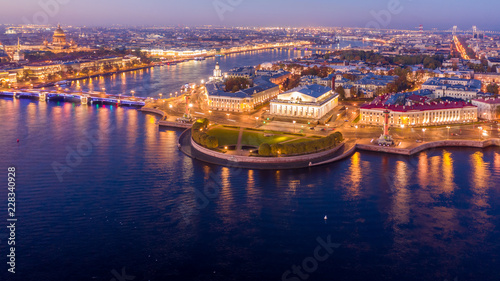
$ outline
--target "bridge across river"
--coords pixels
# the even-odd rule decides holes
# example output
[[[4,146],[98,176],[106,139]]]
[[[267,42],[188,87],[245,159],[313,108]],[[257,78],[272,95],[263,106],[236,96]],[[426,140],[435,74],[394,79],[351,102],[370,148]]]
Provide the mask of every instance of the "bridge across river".
[[[20,98],[37,99],[41,101],[52,100],[74,102],[80,102],[83,104],[111,104],[119,106],[139,106],[141,107],[145,105],[147,100],[152,98],[137,97],[133,96],[115,95],[100,93],[71,92],[47,91],[21,90],[19,91],[0,91],[0,96],[5,96],[15,98]]]

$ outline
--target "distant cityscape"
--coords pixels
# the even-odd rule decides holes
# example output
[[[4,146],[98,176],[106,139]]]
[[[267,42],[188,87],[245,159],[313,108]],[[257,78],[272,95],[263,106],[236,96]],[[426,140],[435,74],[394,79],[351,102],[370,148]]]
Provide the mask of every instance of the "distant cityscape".
[[[230,273],[235,263],[266,260],[271,266],[251,280],[267,280],[270,272],[283,280],[306,280],[300,266],[288,271],[288,257],[305,238],[322,245],[301,250],[303,268],[318,268],[318,250],[335,255],[338,247],[348,258],[341,270],[355,272],[342,280],[371,279],[370,274],[356,276],[361,265],[352,266],[370,247],[369,259],[375,260],[372,269],[380,270],[379,259],[396,268],[403,257],[413,250],[429,260],[434,254],[443,260],[456,253],[444,251],[454,234],[461,243],[464,230],[476,232],[461,220],[465,212],[485,212],[467,219],[471,224],[491,220],[488,190],[500,167],[498,150],[482,151],[500,145],[500,32],[454,26],[447,30],[427,29],[422,25],[411,30],[337,27],[246,27],[188,26],[98,27],[59,25],[0,25],[0,114],[9,134],[4,140],[4,147],[23,146],[9,161],[20,155],[43,155],[30,167],[62,191],[59,200],[80,206],[61,210],[80,218],[60,226],[77,228],[92,220],[86,227],[98,230],[84,234],[93,239],[108,230],[108,240],[126,241],[127,245],[109,244],[117,249],[114,257],[99,251],[86,266],[93,269],[96,260],[126,257],[126,262],[143,260],[144,280],[166,280],[167,276],[197,277],[171,280],[240,280]],[[82,189],[77,192],[103,192],[111,207],[93,195],[74,197],[67,185]],[[141,224],[148,224],[154,257],[130,241],[149,243]],[[420,280],[420,264],[409,279],[395,273],[387,280]],[[88,273],[89,280],[109,280],[109,272],[100,268],[99,274]],[[448,148],[462,147],[468,154],[454,161]],[[339,244],[330,241],[330,235],[349,230]],[[495,238],[495,221],[481,230]],[[398,248],[382,257],[379,247]],[[464,238],[464,249],[480,247]],[[170,242],[178,253],[168,261]],[[422,228],[428,240],[419,241],[418,228]],[[104,173],[94,177],[89,171],[95,168]],[[495,261],[499,251],[493,248],[490,261]],[[238,249],[245,242],[251,246],[243,252]],[[77,251],[90,255],[79,243]],[[456,203],[455,210],[447,214],[445,210]],[[286,239],[293,250],[283,249]],[[330,273],[320,280],[336,279]],[[412,215],[425,217],[414,223]],[[479,242],[495,240],[485,235]],[[316,195],[321,204],[308,200]],[[225,253],[212,258],[211,251]],[[257,227],[246,229],[255,219]],[[121,201],[130,194],[137,198]],[[112,269],[112,275],[118,279],[118,271]],[[140,212],[129,208],[141,205]],[[254,244],[262,253],[254,254]],[[202,253],[194,259],[189,253]],[[216,241],[222,232],[224,241]],[[60,156],[64,147],[69,153]],[[243,270],[258,268],[255,264]],[[44,202],[45,198],[28,202]],[[258,196],[250,200],[244,196]]]

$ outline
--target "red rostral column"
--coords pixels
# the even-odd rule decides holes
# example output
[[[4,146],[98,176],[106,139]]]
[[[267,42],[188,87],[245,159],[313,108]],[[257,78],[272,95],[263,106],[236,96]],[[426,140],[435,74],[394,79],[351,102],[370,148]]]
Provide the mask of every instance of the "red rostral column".
[[[383,113],[385,114],[384,131],[384,136],[388,136],[389,134],[389,116],[390,112],[387,108]]]
[[[332,79],[332,89],[335,93],[336,88],[335,85],[335,79],[336,81],[335,74]]]
[[[189,101],[190,95],[188,94],[186,94],[186,113],[185,113],[188,118],[190,116]]]

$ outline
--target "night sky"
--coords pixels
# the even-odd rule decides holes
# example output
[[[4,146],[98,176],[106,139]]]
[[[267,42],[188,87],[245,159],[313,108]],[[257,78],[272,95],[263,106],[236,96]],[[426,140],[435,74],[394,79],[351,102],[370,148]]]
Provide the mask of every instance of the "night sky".
[[[2,1],[0,12],[0,23],[7,24],[34,23],[42,23],[70,25],[110,25],[115,24],[138,25],[188,25],[249,26],[322,26],[369,27],[416,29],[421,23],[426,28],[450,29],[455,24],[461,29],[470,29],[473,24],[482,30],[500,30],[500,23],[497,13],[500,7],[500,2],[496,0],[479,1],[461,0],[385,0],[381,1],[367,0],[346,0],[342,1],[330,0],[279,0],[275,1],[265,0],[184,0],[180,1],[156,0],[28,0],[17,1]],[[57,6],[49,5],[49,10],[39,3],[58,3]]]

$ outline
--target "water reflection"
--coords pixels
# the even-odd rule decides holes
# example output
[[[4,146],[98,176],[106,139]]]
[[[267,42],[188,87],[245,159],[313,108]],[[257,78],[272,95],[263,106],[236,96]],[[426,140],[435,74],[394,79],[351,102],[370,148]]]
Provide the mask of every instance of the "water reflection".
[[[360,153],[356,151],[351,158],[351,162],[346,176],[344,181],[347,189],[346,196],[351,199],[354,199],[360,195],[360,191],[361,185],[363,178],[363,172],[365,172],[361,170],[361,160]]]
[[[426,152],[423,152],[418,155],[417,173],[417,178],[420,186],[424,188],[426,188],[429,184],[430,177],[429,177],[428,156]]]
[[[488,234],[486,232],[494,227],[491,222],[491,217],[488,213],[488,209],[491,207],[488,201],[489,199],[489,189],[494,186],[498,186],[491,182],[491,174],[489,168],[489,163],[484,161],[484,154],[482,151],[478,151],[470,156],[471,172],[470,176],[471,182],[472,196],[471,203],[472,205],[474,226],[478,231],[477,235],[483,237]]]
[[[442,160],[443,182],[441,186],[444,192],[448,195],[449,195],[455,190],[454,175],[453,162],[452,155],[451,153],[445,150],[443,150]]]
[[[394,173],[395,175],[393,182],[393,192],[394,192],[392,196],[393,200],[391,211],[393,223],[396,225],[401,224],[405,224],[409,222],[410,206],[410,192],[408,188],[408,166],[407,162],[403,161],[397,161]]]
[[[496,170],[496,171],[500,171],[500,153],[498,152],[494,152],[494,166]]]
[[[23,236],[24,243],[31,246],[29,255],[20,253],[20,257],[27,266],[37,267],[46,255],[47,249],[64,251],[69,262],[65,272],[76,272],[82,267],[93,276],[105,276],[113,266],[105,263],[102,272],[94,266],[103,260],[122,260],[124,264],[137,263],[137,267],[159,273],[150,280],[159,280],[174,268],[179,276],[207,277],[207,272],[233,272],[258,275],[252,280],[265,280],[269,276],[279,276],[294,263],[311,255],[316,237],[330,235],[342,244],[342,256],[326,262],[312,279],[326,280],[333,275],[339,280],[368,279],[372,276],[387,276],[387,280],[450,280],[450,273],[468,280],[487,280],[498,276],[495,261],[499,259],[498,195],[497,184],[500,179],[500,149],[452,149],[428,151],[411,157],[359,152],[349,159],[323,167],[290,171],[267,171],[226,168],[197,161],[183,155],[177,148],[177,138],[182,131],[159,129],[150,122],[152,117],[131,109],[72,105],[68,108],[53,102],[39,103],[35,108],[26,100],[0,100],[0,120],[4,120],[0,135],[0,165],[5,167],[13,163],[24,169],[22,196],[25,210],[23,224],[32,231]],[[49,165],[51,160],[65,162],[65,146],[76,147],[83,133],[99,129],[100,144],[60,183]],[[220,192],[205,205],[197,201],[196,189],[204,194],[212,182]],[[16,136],[29,133],[33,140],[21,141],[19,147],[15,141]],[[59,221],[66,221],[54,231],[46,231]],[[61,261],[60,255],[42,265]],[[345,276],[337,275],[340,267],[346,272]],[[117,129],[108,129],[108,124],[118,124]],[[39,217],[40,213],[49,214],[42,221]],[[0,197],[6,197],[5,190],[0,190]],[[323,222],[323,215],[328,215],[328,223]],[[60,245],[59,241],[75,241]],[[216,276],[218,280],[232,279]]]

